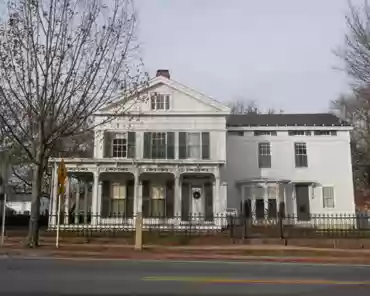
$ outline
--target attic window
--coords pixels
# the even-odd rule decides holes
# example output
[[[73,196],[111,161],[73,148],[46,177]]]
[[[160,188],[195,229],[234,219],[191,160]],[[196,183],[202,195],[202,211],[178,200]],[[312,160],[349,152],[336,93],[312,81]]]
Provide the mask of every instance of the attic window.
[[[154,110],[169,110],[170,104],[170,97],[171,96],[162,94],[155,93],[151,95],[151,109]]]
[[[330,136],[335,136],[337,135],[337,131],[329,130],[316,130],[315,132],[314,130],[314,135],[317,136],[327,136],[332,135]]]
[[[254,136],[277,136],[277,131],[270,131],[263,130],[259,131],[254,131]]]

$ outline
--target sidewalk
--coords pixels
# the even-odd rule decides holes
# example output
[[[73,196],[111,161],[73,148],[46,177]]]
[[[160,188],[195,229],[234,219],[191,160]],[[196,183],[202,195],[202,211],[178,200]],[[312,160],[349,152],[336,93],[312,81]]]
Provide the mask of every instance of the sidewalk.
[[[59,250],[52,244],[44,244],[36,249],[27,249],[18,244],[6,244],[0,251],[0,255],[30,257],[54,257],[75,260],[117,260],[121,259],[142,260],[214,260],[237,261],[257,261],[280,262],[327,263],[370,264],[370,249],[361,250],[329,249],[272,245],[243,245],[221,246],[172,246],[144,245],[142,251],[135,251],[132,245],[126,245],[76,244],[60,245]]]

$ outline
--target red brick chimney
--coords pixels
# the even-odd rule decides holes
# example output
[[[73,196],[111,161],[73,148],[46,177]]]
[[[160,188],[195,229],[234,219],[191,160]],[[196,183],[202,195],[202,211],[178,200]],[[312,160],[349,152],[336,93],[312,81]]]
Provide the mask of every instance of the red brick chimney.
[[[170,75],[169,70],[165,69],[158,69],[156,75],[156,77],[161,76],[166,77],[164,78],[170,79]]]

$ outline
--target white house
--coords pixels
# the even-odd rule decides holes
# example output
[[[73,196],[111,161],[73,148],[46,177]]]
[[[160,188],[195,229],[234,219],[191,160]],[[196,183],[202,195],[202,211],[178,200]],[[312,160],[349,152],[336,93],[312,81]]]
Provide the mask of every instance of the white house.
[[[279,202],[284,202],[283,210],[287,216],[294,217],[294,223],[310,222],[312,215],[346,215],[353,216],[344,223],[354,224],[355,207],[350,144],[350,126],[332,114],[267,114],[265,115],[233,115],[228,119],[227,150],[227,165],[222,175],[228,183],[228,206],[238,208],[246,215],[256,220],[270,218],[276,218],[279,210]],[[341,224],[346,219],[337,219]]]
[[[87,177],[91,176],[93,180],[91,204],[85,203],[86,208],[84,212],[91,211],[91,225],[102,224],[125,224],[132,226],[137,213],[142,213],[145,223],[158,223],[159,218],[173,224],[186,226],[189,222],[201,225],[213,225],[218,223],[214,218],[215,214],[225,213],[227,200],[227,184],[220,181],[220,173],[226,162],[226,119],[230,112],[228,107],[171,79],[167,70],[158,70],[155,78],[150,81],[148,86],[139,92],[140,99],[135,102],[124,116],[118,116],[107,124],[99,125],[95,131],[95,142],[94,157],[90,159],[64,159],[68,173]],[[100,111],[95,117],[96,122],[101,122],[109,115],[117,113],[115,108],[124,104],[118,101]],[[51,213],[57,213],[56,193],[57,189],[57,167],[62,159],[54,159],[54,186]],[[68,193],[63,208],[70,209],[70,197]],[[50,219],[51,227],[55,226],[55,216]],[[70,224],[69,217],[65,214],[64,223]],[[78,202],[72,202],[80,207],[80,196]]]
[[[92,182],[91,195],[86,184],[82,197],[79,185],[74,198],[68,189],[62,208],[66,214],[74,207],[75,219],[70,222],[70,215],[64,215],[62,227],[66,228],[81,223],[80,212],[85,215],[84,223],[94,227],[99,224],[133,229],[135,216],[142,212],[144,225],[164,225],[183,228],[195,223],[199,227],[221,227],[224,221],[215,215],[224,215],[229,207],[255,219],[276,218],[279,201],[284,203],[284,212],[297,215],[298,220],[306,221],[311,213],[354,213],[354,202],[349,137],[350,127],[331,114],[231,115],[228,107],[171,79],[168,70],[158,70],[156,77],[149,82],[148,86],[140,90],[136,101],[123,116],[117,116],[107,124],[98,125],[95,131],[94,158],[64,159],[69,174]],[[50,228],[55,227],[57,207],[57,168],[62,159],[54,159],[52,201],[50,205]],[[102,109],[95,117],[96,123],[102,122],[125,103],[119,100]],[[91,220],[87,218],[87,212],[91,212]]]

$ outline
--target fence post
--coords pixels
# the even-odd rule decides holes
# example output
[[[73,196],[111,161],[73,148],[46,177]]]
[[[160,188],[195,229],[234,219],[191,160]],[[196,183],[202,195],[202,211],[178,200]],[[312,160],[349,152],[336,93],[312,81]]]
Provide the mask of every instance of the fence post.
[[[135,221],[135,250],[142,250],[143,244],[142,240],[143,222],[142,213],[137,213],[137,215]]]
[[[283,220],[285,215],[284,211],[285,213],[285,206],[284,202],[279,202],[279,221],[280,237],[282,239],[284,239],[284,229]]]

